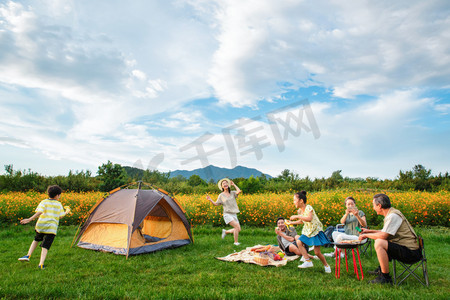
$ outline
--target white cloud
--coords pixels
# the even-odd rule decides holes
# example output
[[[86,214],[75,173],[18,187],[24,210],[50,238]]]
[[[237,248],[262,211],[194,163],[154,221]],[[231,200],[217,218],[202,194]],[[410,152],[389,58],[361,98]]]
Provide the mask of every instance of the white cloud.
[[[251,145],[244,145],[240,148],[235,136],[237,129],[232,132],[233,147],[235,152],[230,152],[223,135],[219,132],[204,144],[205,150],[210,151],[221,146],[223,151],[208,157],[209,163],[230,169],[233,156],[237,164],[262,170],[273,176],[279,175],[283,169],[289,169],[305,177],[329,177],[334,170],[343,170],[342,175],[352,177],[366,177],[393,178],[398,175],[400,169],[411,169],[416,163],[421,163],[435,172],[445,171],[445,167],[433,159],[445,160],[446,152],[440,145],[443,141],[435,140],[436,136],[430,135],[430,128],[415,124],[425,114],[432,112],[434,105],[432,99],[422,97],[419,90],[389,92],[365,103],[353,102],[343,107],[338,103],[329,103],[313,102],[310,106],[320,131],[317,137],[303,127],[299,136],[294,136],[291,131],[286,137],[284,151],[278,148],[280,141],[274,138],[273,130],[264,120],[256,121],[246,126],[247,131],[260,126],[261,130],[253,133],[255,137],[264,138],[261,143],[269,142],[271,145],[262,149],[262,156],[259,160],[253,151],[242,155],[243,150],[251,149]],[[197,153],[193,146],[182,155],[184,159],[193,158]],[[188,164],[185,168],[190,169],[202,167],[200,160]],[[308,119],[303,115],[302,123],[311,127]],[[295,129],[296,124],[291,120],[291,129]],[[295,107],[292,112],[297,113],[301,107]],[[287,120],[285,111],[282,119]],[[285,133],[281,126],[281,134]]]
[[[138,70],[133,70],[132,73],[133,76],[142,81],[143,81],[147,78],[146,74],[142,71]]]
[[[312,135],[307,133],[297,138],[291,137],[285,152],[278,154],[281,159],[269,157],[264,157],[264,165],[273,170],[273,173],[278,174],[292,162],[289,168],[304,176],[329,177],[334,170],[343,170],[343,175],[351,177],[362,177],[373,176],[383,178],[394,178],[400,169],[410,169],[417,163],[421,163],[435,171],[443,171],[442,166],[433,160],[437,157],[445,161],[445,152],[441,146],[442,142],[430,135],[430,128],[416,125],[416,120],[421,119],[423,115],[432,111],[433,103],[432,99],[422,98],[418,90],[409,90],[382,95],[378,98],[364,103],[355,102],[342,109],[337,109],[337,104],[332,105],[326,104],[312,105],[314,113],[321,135],[319,139],[314,139]],[[277,165],[284,166],[277,169]]]
[[[363,94],[380,95],[392,90],[415,87],[442,87],[448,84],[450,73],[450,17],[450,5],[445,1],[397,1],[393,3],[363,1],[358,3],[337,1],[317,1],[313,4],[302,1],[220,1],[221,8],[218,18],[221,31],[217,38],[221,46],[215,53],[209,81],[221,102],[236,106],[255,105],[259,100],[271,98],[284,90],[276,84],[283,82],[291,82],[290,88],[298,88],[305,84],[319,84],[333,89],[335,97],[350,98]],[[309,81],[313,72],[313,81]]]
[[[441,102],[420,95],[432,89],[448,90],[450,73],[449,28],[449,4],[445,1],[348,2],[319,0],[313,3],[304,1],[208,1],[204,0],[111,2],[105,1],[56,1],[38,0],[30,2],[9,1],[0,4],[0,113],[3,117],[0,121],[0,144],[20,147],[52,158],[96,166],[108,160],[129,164],[140,159],[144,165],[163,152],[165,157],[160,167],[177,169],[188,154],[179,152],[181,147],[192,142],[194,136],[209,131],[216,133],[210,148],[224,143],[220,130],[242,117],[254,116],[255,109],[276,108],[290,101],[285,92],[301,95],[304,87],[316,86],[333,94],[314,92],[312,104],[322,135],[317,140],[309,134],[287,141],[286,152],[280,153],[274,145],[264,157],[264,168],[285,168],[298,159],[313,174],[331,173],[321,165],[337,170],[340,159],[350,166],[377,156],[370,141],[380,139],[392,146],[389,156],[398,158],[403,145],[411,145],[414,132],[436,132],[424,121],[423,108],[433,115],[445,116],[449,110],[445,94]],[[242,164],[257,167],[262,163],[249,155],[243,158]],[[224,166],[227,157],[218,153],[210,162]],[[427,152],[439,157],[441,147],[431,142]],[[266,123],[264,134],[271,135]],[[343,112],[342,103],[350,108]],[[348,144],[355,148],[347,152]]]
[[[36,16],[32,12],[28,11],[24,11],[22,5],[11,1],[0,7],[0,14],[2,17],[2,25],[7,29],[17,34],[29,33],[35,31]]]
[[[108,155],[124,159],[127,154],[115,155],[122,149],[142,148],[146,145],[144,141],[153,139],[149,133],[133,124],[136,119],[161,112],[173,107],[179,106],[195,96],[201,95],[205,87],[202,68],[204,55],[208,48],[206,43],[198,44],[192,43],[203,29],[187,17],[167,11],[167,19],[153,18],[157,22],[143,28],[168,25],[167,33],[161,37],[158,28],[154,29],[150,36],[146,37],[148,31],[136,32],[136,23],[123,24],[122,28],[133,30],[134,41],[126,32],[123,36],[117,35],[115,11],[105,11],[106,21],[84,4],[76,4],[69,2],[39,1],[34,5],[25,6],[11,1],[0,6],[0,84],[7,89],[17,88],[16,92],[8,92],[8,97],[0,99],[3,112],[11,117],[0,123],[0,132],[7,132],[7,139],[25,140],[35,149],[55,158],[81,159],[84,155],[89,162]],[[47,143],[53,137],[44,135],[44,131],[57,132],[62,143],[71,149],[81,149],[86,142],[97,147],[86,146],[87,151],[68,152],[66,147],[57,147],[47,151]],[[55,106],[71,118],[65,119],[56,113],[49,116],[35,114],[44,112],[37,103],[53,111]],[[21,97],[25,105],[19,106],[14,104],[22,90],[32,91],[30,95]],[[132,44],[139,44],[145,51],[124,53],[133,49]],[[155,17],[164,9],[164,5],[151,12]],[[172,31],[172,27],[184,27],[182,32]],[[153,52],[145,53],[150,45]],[[154,143],[150,143],[150,147],[159,147]],[[129,44],[123,43],[121,38],[126,39]],[[145,18],[152,21],[147,12]],[[17,130],[18,125],[26,130]],[[107,29],[109,23],[114,30]],[[196,126],[192,122],[191,131]],[[125,11],[130,7],[124,4]],[[100,153],[92,155],[89,151]],[[92,27],[86,24],[92,21]],[[114,147],[109,141],[114,141]]]
[[[441,104],[440,103],[436,103],[434,107],[434,109],[444,115],[446,115],[450,113],[450,105],[449,103],[445,103]]]
[[[0,135],[0,145],[10,145],[21,148],[30,148],[30,146],[27,142],[19,140],[14,138],[6,137],[1,137]]]
[[[162,118],[158,118],[157,121],[152,121],[151,124],[156,127],[161,128],[161,130],[175,130],[175,132],[183,132],[187,134],[194,133],[203,133],[204,129],[202,128],[208,127],[208,121],[205,122],[205,118],[201,111],[184,110],[186,111],[179,111],[168,116]]]

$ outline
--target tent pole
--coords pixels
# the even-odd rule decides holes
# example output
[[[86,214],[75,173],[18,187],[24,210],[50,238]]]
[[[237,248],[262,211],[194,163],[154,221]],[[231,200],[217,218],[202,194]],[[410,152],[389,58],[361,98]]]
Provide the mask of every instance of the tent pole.
[[[131,242],[131,234],[133,233],[129,234],[131,233],[129,232],[133,230],[129,227],[131,226],[128,226],[128,233],[127,237],[128,235],[127,241],[128,239],[127,244],[126,260],[127,258],[128,260],[130,246]]]
[[[78,231],[79,233],[80,228],[82,225],[82,223],[79,224],[81,225],[79,225],[75,234],[74,238],[70,247],[74,247],[73,246],[77,237]]]

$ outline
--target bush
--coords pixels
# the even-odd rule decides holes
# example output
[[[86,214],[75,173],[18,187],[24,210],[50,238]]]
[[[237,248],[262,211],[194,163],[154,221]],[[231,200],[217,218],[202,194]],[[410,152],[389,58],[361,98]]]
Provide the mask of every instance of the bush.
[[[393,206],[399,209],[405,215],[412,225],[450,226],[450,192],[443,191],[435,193],[410,191],[411,192],[387,192]],[[354,196],[357,207],[365,213],[368,224],[371,228],[382,226],[383,218],[374,212],[372,203],[373,195],[380,191],[338,190],[334,191],[318,192],[308,194],[308,204],[312,205],[324,227],[337,224],[345,211],[344,199],[348,196]],[[237,200],[240,211],[239,219],[242,225],[260,226],[274,225],[277,217],[288,217],[297,212],[293,204],[293,193],[261,193],[259,194],[240,194]],[[0,195],[0,223],[18,223],[21,219],[30,217],[41,200],[47,198],[46,193],[28,192],[8,192]],[[209,224],[215,226],[224,226],[221,206],[212,206],[203,194],[179,194],[174,196],[185,209],[187,217],[193,225]],[[90,209],[97,201],[102,199],[107,194],[99,192],[76,193],[72,192],[62,193],[61,201],[63,205],[69,205],[72,209],[72,214],[63,218],[60,224],[79,224],[87,214]],[[217,188],[209,192],[213,200],[217,199],[219,192]],[[189,190],[193,188],[186,184],[181,186],[181,190]],[[172,191],[163,187],[167,191]]]

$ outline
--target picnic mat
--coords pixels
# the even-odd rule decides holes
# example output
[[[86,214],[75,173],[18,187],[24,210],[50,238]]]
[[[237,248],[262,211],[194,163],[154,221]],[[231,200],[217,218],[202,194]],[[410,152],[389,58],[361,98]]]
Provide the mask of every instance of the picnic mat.
[[[292,261],[300,257],[296,255],[294,256],[286,256],[280,261],[274,261],[269,254],[268,258],[268,264],[261,263],[259,257],[261,252],[256,252],[253,250],[261,249],[268,246],[266,245],[257,245],[252,247],[247,247],[246,249],[239,252],[232,253],[226,256],[222,257],[217,257],[215,258],[222,261],[233,262],[240,262],[256,264],[262,266],[275,266],[277,267],[286,265],[288,261]],[[273,247],[273,245],[270,249],[271,251],[276,252],[280,251],[279,247]]]

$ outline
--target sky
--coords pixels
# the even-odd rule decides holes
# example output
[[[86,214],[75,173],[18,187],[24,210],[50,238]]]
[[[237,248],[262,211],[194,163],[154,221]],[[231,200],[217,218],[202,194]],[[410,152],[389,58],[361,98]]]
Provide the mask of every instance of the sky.
[[[95,175],[100,165],[109,162],[164,172],[176,170],[193,170],[210,164],[225,168],[242,165],[276,177],[286,168],[302,177],[318,178],[328,177],[338,169],[344,177],[395,179],[401,170],[409,170],[420,163],[436,175],[450,170],[450,2],[446,0],[368,1],[189,0],[181,1],[132,0],[128,1],[106,0],[87,1],[54,0],[0,1],[0,173],[5,174],[4,165],[13,165],[15,170],[30,170],[48,177],[89,170]]]

